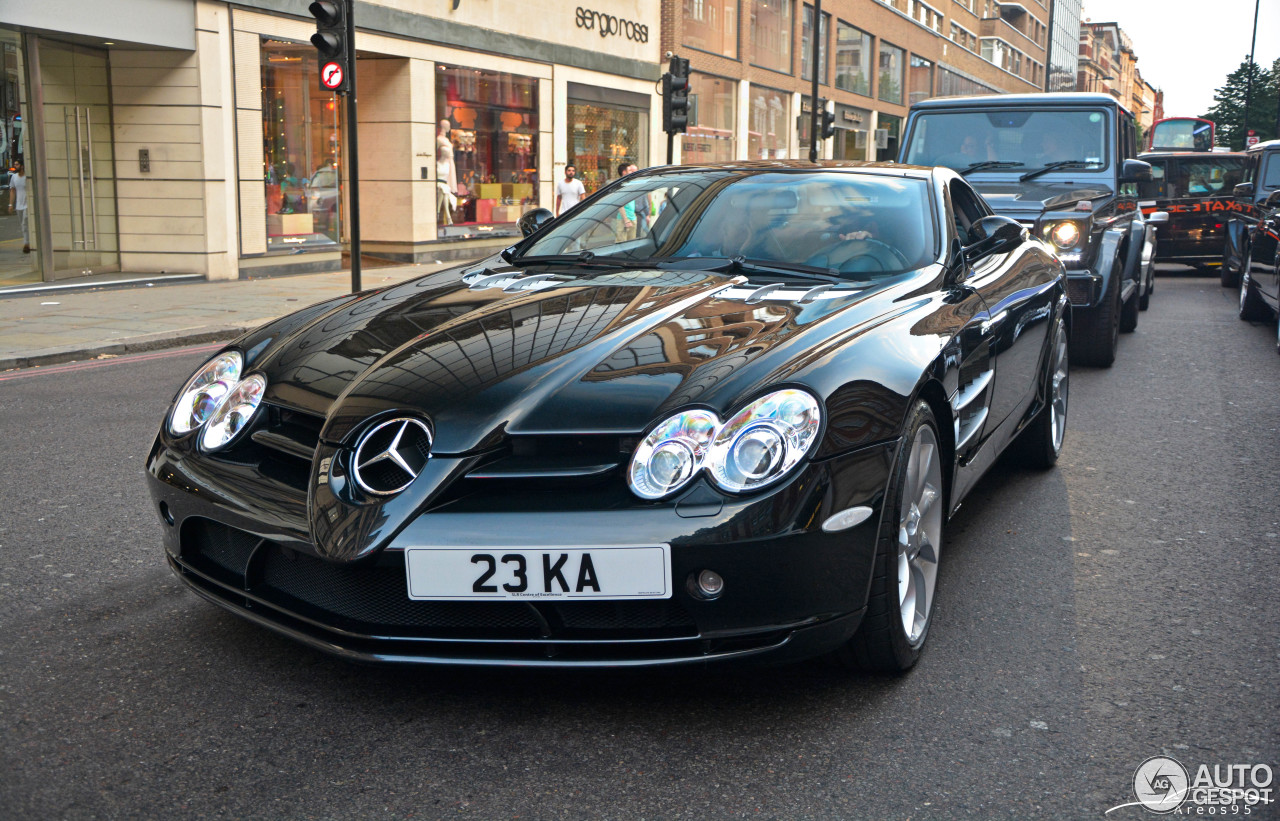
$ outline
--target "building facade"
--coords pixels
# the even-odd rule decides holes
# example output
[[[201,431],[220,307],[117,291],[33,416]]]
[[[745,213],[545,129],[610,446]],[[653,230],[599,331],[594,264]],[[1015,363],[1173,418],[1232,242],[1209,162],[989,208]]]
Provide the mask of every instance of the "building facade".
[[[27,255],[12,241],[0,242],[0,280],[60,280],[111,272],[196,274],[215,279],[341,268],[343,242],[349,237],[345,98],[321,91],[316,54],[308,39],[316,28],[304,2],[187,0],[47,0],[38,4],[0,0],[0,42],[5,60],[5,162],[24,161],[29,182]],[[433,3],[379,0],[356,4],[361,237],[365,253],[397,262],[470,258],[509,243],[521,213],[550,204],[567,162],[577,164],[589,191],[616,176],[619,163],[649,164],[662,158],[661,99],[653,93],[661,59],[659,0],[597,0],[590,8],[550,1],[515,4],[461,0]]]
[[[1052,0],[1048,65],[1044,90],[1048,92],[1068,92],[1076,90],[1076,85],[1080,51],[1080,27],[1082,12],[1082,0]]]
[[[677,140],[676,160],[687,162],[808,157],[812,71],[811,46],[815,33],[823,45],[817,64],[820,97],[827,98],[835,119],[836,136],[822,143],[823,157],[861,160],[894,159],[906,111],[913,101],[935,96],[1038,91],[1045,85],[1050,0],[1000,3],[989,0],[828,0],[821,5],[822,19],[815,25],[814,6],[801,0],[663,0],[663,49],[690,59],[692,72],[689,132]]]
[[[1138,65],[1138,57],[1130,36],[1114,22],[1095,23],[1086,19],[1079,26],[1078,46],[1079,56],[1076,90],[1109,93],[1134,114],[1145,134],[1155,120],[1163,116],[1162,93],[1142,78]]]

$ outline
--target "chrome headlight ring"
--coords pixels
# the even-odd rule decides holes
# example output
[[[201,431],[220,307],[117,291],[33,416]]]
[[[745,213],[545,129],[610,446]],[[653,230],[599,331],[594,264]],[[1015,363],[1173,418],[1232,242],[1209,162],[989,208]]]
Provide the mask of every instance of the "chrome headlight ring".
[[[628,484],[635,494],[648,500],[661,499],[683,488],[704,468],[713,483],[723,490],[734,493],[751,492],[780,480],[800,463],[815,443],[821,424],[821,406],[817,399],[804,390],[782,389],[758,398],[721,423],[713,412],[700,409],[682,411],[658,423],[638,446],[629,465]]]
[[[169,433],[175,436],[182,436],[203,426],[215,412],[218,406],[240,380],[243,364],[241,353],[229,350],[220,354],[203,365],[188,381],[181,391],[170,412],[167,426]]]

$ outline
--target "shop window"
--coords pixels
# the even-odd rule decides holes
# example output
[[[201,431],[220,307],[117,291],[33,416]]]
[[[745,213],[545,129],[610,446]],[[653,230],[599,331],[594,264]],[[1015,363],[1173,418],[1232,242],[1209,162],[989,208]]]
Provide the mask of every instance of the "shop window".
[[[790,48],[792,40],[792,0],[750,0],[750,18],[751,62],[755,65],[787,74],[792,73]]]
[[[647,138],[649,123],[648,112],[596,103],[578,102],[571,99],[568,104],[568,123],[570,134],[568,163],[576,167],[577,179],[581,180],[588,195],[618,176],[619,165],[634,164],[639,168],[648,166]]]
[[[688,164],[730,161],[736,159],[735,136],[737,90],[735,81],[694,73],[690,76],[690,119],[687,133],[682,136],[682,151],[683,161]]]
[[[440,239],[519,234],[515,224],[522,214],[538,206],[537,166],[538,150],[538,108],[536,79],[503,73],[438,64],[436,74],[437,233]]]
[[[791,121],[789,104],[792,96],[788,93],[752,86],[751,91],[748,138],[748,155],[750,159],[786,159],[788,155],[788,141]]]
[[[878,98],[883,101],[899,104],[903,104],[903,91],[904,53],[903,49],[881,42],[879,52]]]
[[[813,7],[805,5],[803,12],[801,54],[801,77],[812,80],[812,63],[813,19],[814,11]],[[818,75],[820,83],[827,84],[828,80],[827,69],[827,47],[830,24],[830,14],[823,13],[818,39],[820,47],[818,62]]]
[[[876,161],[893,161],[897,159],[902,118],[881,113],[878,117],[878,125],[876,133]]]
[[[344,107],[336,95],[318,90],[318,61],[314,46],[264,38],[262,49],[264,168],[268,252],[292,252],[311,249],[332,250],[341,240],[342,220],[345,216],[341,178]]]
[[[838,88],[870,97],[870,88],[872,49],[872,39],[870,35],[839,20],[837,24],[836,69],[835,85]]]
[[[738,41],[737,0],[684,0],[682,34],[685,45],[693,48],[734,59],[738,57]]]

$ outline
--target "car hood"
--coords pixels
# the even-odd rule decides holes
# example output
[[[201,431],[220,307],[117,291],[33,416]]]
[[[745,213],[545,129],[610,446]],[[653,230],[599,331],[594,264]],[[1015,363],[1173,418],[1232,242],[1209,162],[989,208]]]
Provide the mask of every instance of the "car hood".
[[[996,213],[1015,218],[1033,219],[1043,212],[1073,207],[1074,203],[1083,200],[1095,201],[1111,197],[1114,192],[1108,187],[1101,185],[1083,185],[1073,182],[1042,182],[1038,179],[1020,183],[1016,179],[993,181],[970,181],[973,186],[986,200]]]
[[[491,447],[508,435],[570,433],[640,433],[668,409],[699,403],[723,413],[752,393],[793,378],[835,332],[832,322],[845,330],[893,308],[886,288],[841,285],[813,291],[818,284],[791,280],[763,294],[742,279],[714,273],[678,271],[551,271],[530,275],[515,269],[484,270],[465,279],[460,268],[322,306],[248,335],[237,344],[246,353],[247,367],[268,377],[268,402],[325,418],[321,438],[331,444],[349,443],[369,419],[394,411],[413,411],[429,418],[434,434],[433,454],[463,454]]]

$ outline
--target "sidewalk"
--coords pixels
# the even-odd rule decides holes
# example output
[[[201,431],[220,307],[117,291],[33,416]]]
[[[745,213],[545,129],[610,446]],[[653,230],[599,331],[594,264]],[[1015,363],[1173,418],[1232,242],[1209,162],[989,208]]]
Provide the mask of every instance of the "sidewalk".
[[[72,292],[51,291],[30,296],[0,298],[0,371],[230,339],[246,330],[316,302],[351,292],[350,271],[218,282],[202,280]],[[366,289],[379,288],[462,263],[436,263],[363,269],[361,285]]]

